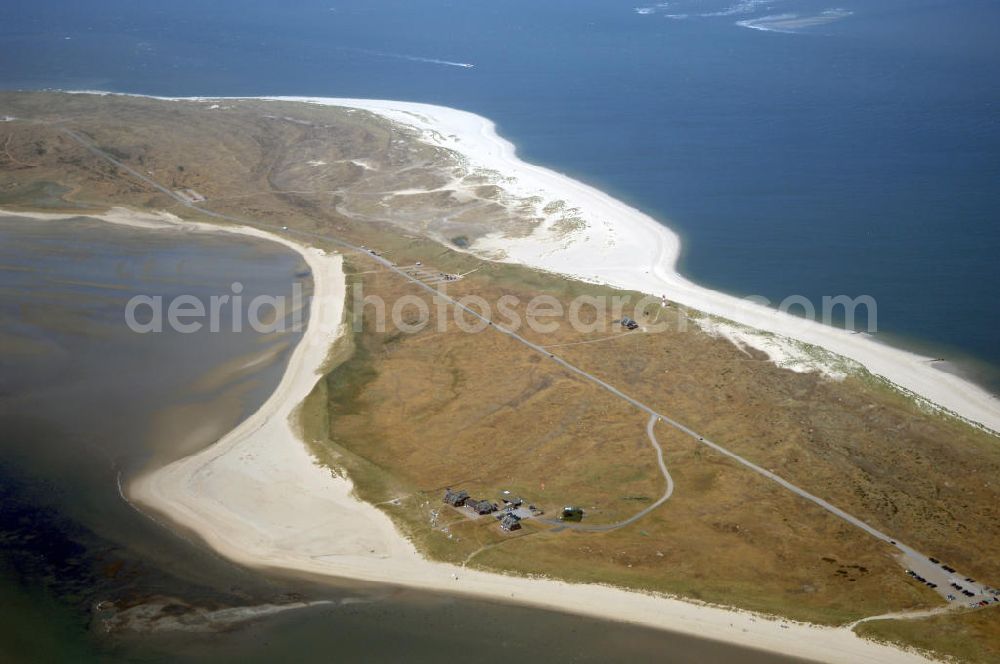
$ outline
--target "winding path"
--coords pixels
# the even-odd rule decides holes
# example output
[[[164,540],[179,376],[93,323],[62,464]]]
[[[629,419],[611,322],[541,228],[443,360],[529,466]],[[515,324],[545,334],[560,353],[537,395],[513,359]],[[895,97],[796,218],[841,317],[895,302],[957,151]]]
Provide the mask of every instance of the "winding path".
[[[651,415],[648,421],[646,429],[649,440],[657,455],[658,464],[666,483],[664,494],[655,502],[628,518],[608,524],[588,524],[562,521],[557,519],[539,519],[540,521],[568,529],[585,532],[610,532],[627,526],[637,521],[659,507],[671,497],[674,490],[674,483],[665,462],[662,448],[655,435],[654,428],[660,418],[655,415]]]
[[[925,569],[927,578],[938,582],[937,592],[943,596],[949,591],[946,576],[938,566],[928,567],[928,557],[903,544],[861,519],[856,517],[705,437],[678,421],[659,412],[607,382],[556,355],[546,348],[527,339],[513,330],[498,324],[474,309],[411,276],[388,260],[354,244],[328,234],[285,228],[277,225],[236,217],[206,209],[171,190],[108,154],[79,133],[63,126],[62,132],[91,152],[192,210],[217,219],[274,232],[331,243],[348,250],[360,253],[423,290],[484,322],[488,326],[546,357],[569,372],[599,387],[650,416],[647,431],[656,450],[660,466],[668,482],[668,492],[654,504],[625,521],[605,526],[591,526],[592,529],[612,530],[634,522],[667,500],[674,486],[663,460],[662,450],[652,433],[653,426],[659,420],[741,465],[766,478],[874,537],[896,548],[900,553],[898,560],[904,567]],[[977,598],[990,599],[981,584],[977,584]]]
[[[855,627],[861,624],[869,622],[888,620],[916,620],[933,617],[949,613],[954,610],[952,606],[943,606],[926,610],[904,611],[888,613],[865,617],[854,621],[845,625],[844,627],[853,631]]]

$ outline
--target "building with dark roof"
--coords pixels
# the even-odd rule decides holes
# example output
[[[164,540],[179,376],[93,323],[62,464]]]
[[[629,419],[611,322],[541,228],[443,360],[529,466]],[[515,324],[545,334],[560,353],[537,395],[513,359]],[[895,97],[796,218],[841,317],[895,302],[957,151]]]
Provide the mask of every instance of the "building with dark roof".
[[[465,504],[476,513],[482,515],[489,514],[497,510],[497,506],[488,500],[477,500],[469,498]]]
[[[508,532],[522,528],[521,527],[520,518],[514,514],[510,513],[506,513],[500,521],[500,525],[501,529]]]
[[[454,507],[459,507],[465,504],[469,499],[469,494],[463,490],[453,490],[449,487],[445,492],[443,500],[446,503]]]

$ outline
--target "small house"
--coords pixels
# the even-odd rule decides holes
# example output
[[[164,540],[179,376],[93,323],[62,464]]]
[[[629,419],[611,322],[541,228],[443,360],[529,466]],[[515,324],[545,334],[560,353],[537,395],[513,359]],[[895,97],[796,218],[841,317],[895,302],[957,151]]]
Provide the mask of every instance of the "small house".
[[[497,510],[497,506],[496,505],[487,500],[482,500],[468,499],[465,504],[476,513],[482,515],[489,514]]]
[[[463,490],[453,490],[449,487],[445,492],[443,502],[454,507],[459,507],[465,504],[469,498],[469,494]]]
[[[583,517],[584,512],[582,508],[570,506],[563,507],[561,514],[561,519],[565,521],[581,521]]]
[[[520,518],[512,513],[507,513],[500,521],[500,526],[502,530],[508,532],[521,529]]]

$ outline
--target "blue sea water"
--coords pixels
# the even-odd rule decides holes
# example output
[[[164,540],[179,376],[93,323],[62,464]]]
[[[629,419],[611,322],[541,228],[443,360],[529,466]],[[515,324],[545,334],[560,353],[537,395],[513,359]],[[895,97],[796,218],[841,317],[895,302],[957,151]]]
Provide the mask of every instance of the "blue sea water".
[[[669,224],[684,238],[683,273],[703,284],[738,295],[760,294],[776,302],[789,295],[873,295],[878,303],[879,336],[959,363],[997,393],[1000,389],[1000,312],[998,308],[1000,220],[1000,4],[992,0],[648,0],[506,0],[493,2],[445,0],[339,0],[287,2],[244,0],[156,3],[110,0],[99,3],[7,0],[0,8],[0,88],[92,88],[163,95],[302,95],[376,97],[440,103],[490,116],[523,156],[597,185]]]

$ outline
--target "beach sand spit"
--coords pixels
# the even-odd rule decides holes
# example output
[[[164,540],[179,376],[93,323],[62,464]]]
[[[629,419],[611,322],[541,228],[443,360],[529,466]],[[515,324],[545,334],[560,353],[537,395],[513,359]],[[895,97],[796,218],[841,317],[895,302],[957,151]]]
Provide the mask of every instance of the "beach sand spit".
[[[291,357],[278,387],[259,410],[211,447],[134,479],[126,490],[130,499],[143,509],[192,532],[225,557],[252,568],[282,570],[411,587],[505,601],[648,626],[819,661],[853,663],[927,662],[922,656],[864,640],[845,628],[824,627],[771,619],[749,613],[609,587],[487,573],[425,560],[395,527],[386,514],[354,497],[352,483],[317,463],[295,425],[295,411],[320,378],[330,348],[343,331],[345,284],[341,257],[252,228],[187,222],[167,214],[147,214],[118,209],[95,218],[136,227],[191,232],[237,233],[278,242],[301,253],[313,273],[315,298],[310,309],[307,329]],[[54,220],[68,215],[10,213]]]

